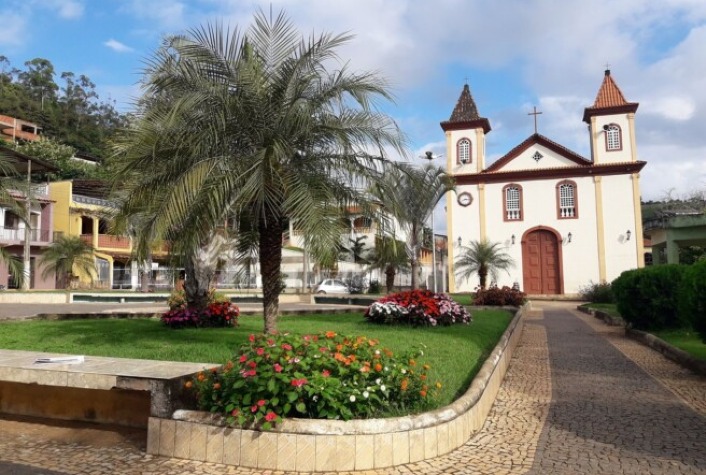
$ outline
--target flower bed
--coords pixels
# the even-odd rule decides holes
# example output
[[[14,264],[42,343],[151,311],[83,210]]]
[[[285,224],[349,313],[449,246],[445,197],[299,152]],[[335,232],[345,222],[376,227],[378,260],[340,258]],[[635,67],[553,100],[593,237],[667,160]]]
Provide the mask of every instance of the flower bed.
[[[474,305],[501,306],[514,306],[518,307],[523,305],[526,301],[526,294],[518,289],[516,289],[506,286],[500,288],[496,286],[492,286],[486,289],[478,289],[474,301]]]
[[[203,327],[230,327],[237,326],[237,320],[239,316],[239,308],[235,305],[228,302],[213,302],[202,311],[193,308],[185,307],[179,307],[171,309],[162,315],[161,320],[164,324],[172,328]]]
[[[448,325],[458,323],[469,324],[473,318],[466,308],[452,300],[448,295],[424,290],[414,290],[389,295],[380,299],[368,307],[364,316],[369,322],[384,324],[408,324],[414,326],[425,326]]]
[[[200,374],[186,386],[196,390],[200,408],[225,416],[229,425],[262,427],[268,429],[286,417],[345,420],[378,416],[392,407],[407,412],[420,411],[430,406],[429,401],[440,384],[428,385],[426,380],[429,366],[415,360],[423,354],[422,350],[412,350],[396,357],[389,349],[379,347],[378,341],[361,336],[354,337],[344,336],[329,331],[315,335],[250,335],[249,344],[243,345],[233,360],[229,361],[219,370]]]

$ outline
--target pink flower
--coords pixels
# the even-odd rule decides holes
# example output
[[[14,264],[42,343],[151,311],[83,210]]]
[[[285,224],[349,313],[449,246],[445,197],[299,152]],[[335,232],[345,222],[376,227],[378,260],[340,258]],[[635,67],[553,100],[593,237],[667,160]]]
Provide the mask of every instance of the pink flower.
[[[274,412],[268,412],[265,416],[265,420],[269,422],[274,420],[278,417],[277,416]]]
[[[275,371],[275,372],[279,373],[281,372],[283,368],[280,364],[276,363],[275,363],[273,367]]]
[[[308,382],[306,378],[302,378],[300,379],[292,379],[291,381],[291,385],[295,387],[301,387],[307,383]]]
[[[267,344],[271,347],[275,345],[275,341],[272,339],[268,339],[267,342]]]
[[[250,342],[254,342],[255,340],[255,336],[254,334],[250,334],[249,336],[249,340]]]
[[[257,375],[256,370],[252,369],[252,370],[245,371],[243,374],[243,376],[247,378],[248,377],[253,377]]]
[[[253,413],[257,412],[258,408],[258,406],[257,405],[253,405],[252,407],[251,405],[251,412]]]
[[[287,350],[287,351],[292,350],[292,346],[290,344],[284,343],[281,346],[282,349]]]
[[[304,341],[310,341],[311,337],[310,335],[304,335],[303,337]]]
[[[240,363],[245,363],[243,362],[247,361],[247,355],[244,354],[243,356],[242,354],[239,360]]]
[[[257,364],[255,361],[250,361],[248,364],[248,366],[252,368],[256,368]]]
[[[263,355],[265,351],[263,347],[262,349],[261,347],[256,349],[256,352],[258,356],[262,356]]]
[[[324,353],[328,351],[328,348],[324,347],[320,347],[319,350],[322,353]]]
[[[237,409],[233,409],[232,413],[231,413],[233,417],[237,417],[239,413],[239,409],[235,408]]]
[[[325,377],[329,377],[331,373],[330,372],[329,370],[325,369],[322,372],[322,376]]]
[[[258,400],[257,402],[257,406],[260,407],[264,406],[265,405],[267,401],[265,400]]]

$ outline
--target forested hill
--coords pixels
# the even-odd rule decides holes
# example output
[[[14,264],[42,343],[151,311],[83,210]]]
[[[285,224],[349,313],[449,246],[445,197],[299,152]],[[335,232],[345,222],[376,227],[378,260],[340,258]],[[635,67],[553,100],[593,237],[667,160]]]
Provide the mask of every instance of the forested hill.
[[[109,101],[102,100],[96,92],[94,83],[86,76],[68,72],[57,73],[49,60],[38,58],[25,62],[22,68],[14,67],[5,56],[0,56],[0,114],[6,115],[37,123],[43,130],[43,135],[54,139],[58,142],[71,146],[77,151],[100,157],[105,157],[107,139],[127,121],[125,115],[119,113]]]

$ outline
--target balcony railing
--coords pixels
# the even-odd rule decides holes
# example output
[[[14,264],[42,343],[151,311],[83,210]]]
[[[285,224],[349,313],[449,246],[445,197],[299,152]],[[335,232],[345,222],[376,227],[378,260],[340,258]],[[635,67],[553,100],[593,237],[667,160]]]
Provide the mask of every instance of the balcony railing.
[[[120,236],[104,234],[99,234],[98,237],[97,248],[124,249],[130,249],[131,247],[130,239],[125,236]],[[81,239],[86,242],[92,244],[93,242],[93,234],[82,234]]]
[[[63,233],[48,231],[50,230],[34,229],[28,230],[23,228],[19,229],[13,228],[0,227],[0,241],[5,242],[23,242],[25,238],[25,233],[29,231],[30,242],[39,243],[49,243],[54,242],[55,239]]]

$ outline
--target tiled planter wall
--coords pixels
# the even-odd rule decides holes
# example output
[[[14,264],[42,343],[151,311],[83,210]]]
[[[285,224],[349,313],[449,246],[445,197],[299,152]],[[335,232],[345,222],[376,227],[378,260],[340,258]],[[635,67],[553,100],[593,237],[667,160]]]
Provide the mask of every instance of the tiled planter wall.
[[[461,446],[481,428],[492,406],[507,369],[514,349],[521,335],[523,308],[518,311],[507,330],[465,394],[452,404],[438,410],[414,416],[396,418],[347,421],[305,420],[286,420],[273,431],[265,432],[229,428],[222,425],[220,419],[210,414],[196,411],[176,411],[172,419],[152,418],[149,419],[147,452],[151,454],[270,470],[295,471],[338,471],[365,470],[392,466],[429,459],[449,452]]]

